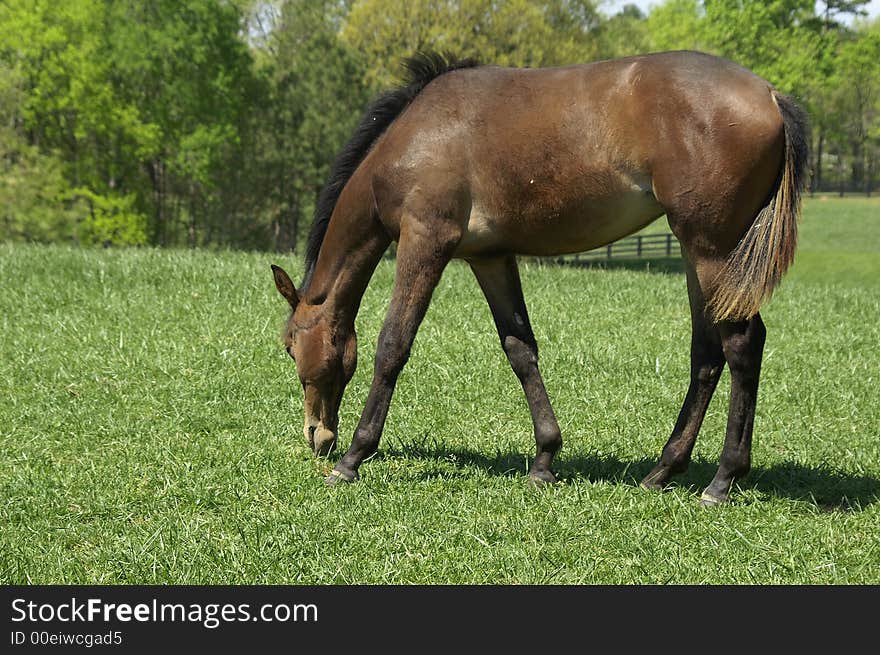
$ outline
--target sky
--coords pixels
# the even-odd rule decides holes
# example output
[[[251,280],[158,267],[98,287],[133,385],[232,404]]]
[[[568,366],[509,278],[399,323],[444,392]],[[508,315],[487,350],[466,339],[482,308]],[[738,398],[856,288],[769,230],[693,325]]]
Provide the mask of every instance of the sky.
[[[605,0],[601,2],[601,8],[606,14],[611,15],[615,13],[626,4],[637,4],[646,14],[652,5],[660,4],[663,0]],[[880,13],[880,0],[872,0],[865,7],[869,14],[869,18],[876,18]]]

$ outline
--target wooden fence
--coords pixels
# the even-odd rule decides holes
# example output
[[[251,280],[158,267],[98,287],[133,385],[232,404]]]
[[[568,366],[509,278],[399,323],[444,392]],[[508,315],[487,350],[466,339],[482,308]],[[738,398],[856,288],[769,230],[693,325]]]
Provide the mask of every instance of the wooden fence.
[[[680,257],[680,252],[677,241],[672,233],[665,234],[639,235],[624,238],[596,249],[576,254],[561,256],[539,257],[535,259],[560,263],[585,263],[615,259],[664,258]],[[383,255],[384,259],[395,259],[397,242],[393,242]]]
[[[680,252],[677,241],[672,233],[665,234],[639,235],[624,238],[593,250],[566,256],[549,258],[561,263],[601,261],[601,260],[676,257],[680,256]]]

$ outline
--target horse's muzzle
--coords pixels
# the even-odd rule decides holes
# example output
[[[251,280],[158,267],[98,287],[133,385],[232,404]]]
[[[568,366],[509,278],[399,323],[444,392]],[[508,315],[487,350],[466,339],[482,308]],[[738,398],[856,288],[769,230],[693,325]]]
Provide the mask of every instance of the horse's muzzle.
[[[314,387],[307,385],[305,390],[304,423],[304,434],[310,447],[317,456],[327,456],[335,449],[337,441],[338,411],[338,402],[328,402],[327,398]]]

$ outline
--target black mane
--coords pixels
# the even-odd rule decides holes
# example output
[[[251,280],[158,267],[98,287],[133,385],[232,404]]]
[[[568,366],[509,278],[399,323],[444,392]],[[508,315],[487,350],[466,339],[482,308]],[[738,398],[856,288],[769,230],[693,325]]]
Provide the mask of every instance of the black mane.
[[[336,157],[332,165],[327,183],[318,197],[313,221],[307,241],[305,256],[305,275],[301,288],[305,289],[310,279],[335,206],[344,187],[377,139],[430,82],[443,74],[457,69],[474,67],[479,64],[471,59],[459,60],[452,56],[430,52],[416,54],[402,62],[406,72],[402,86],[384,93],[370,104],[350,139]]]

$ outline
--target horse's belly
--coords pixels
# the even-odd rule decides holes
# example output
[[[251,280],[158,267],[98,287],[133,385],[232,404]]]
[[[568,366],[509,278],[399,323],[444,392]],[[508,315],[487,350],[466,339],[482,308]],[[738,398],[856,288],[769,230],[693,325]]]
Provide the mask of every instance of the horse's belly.
[[[639,230],[663,214],[663,210],[651,192],[640,188],[610,197],[582,199],[545,213],[530,207],[518,215],[498,216],[492,210],[476,205],[472,209],[467,228],[455,254],[461,257],[506,253],[541,256],[581,252],[605,245]]]

